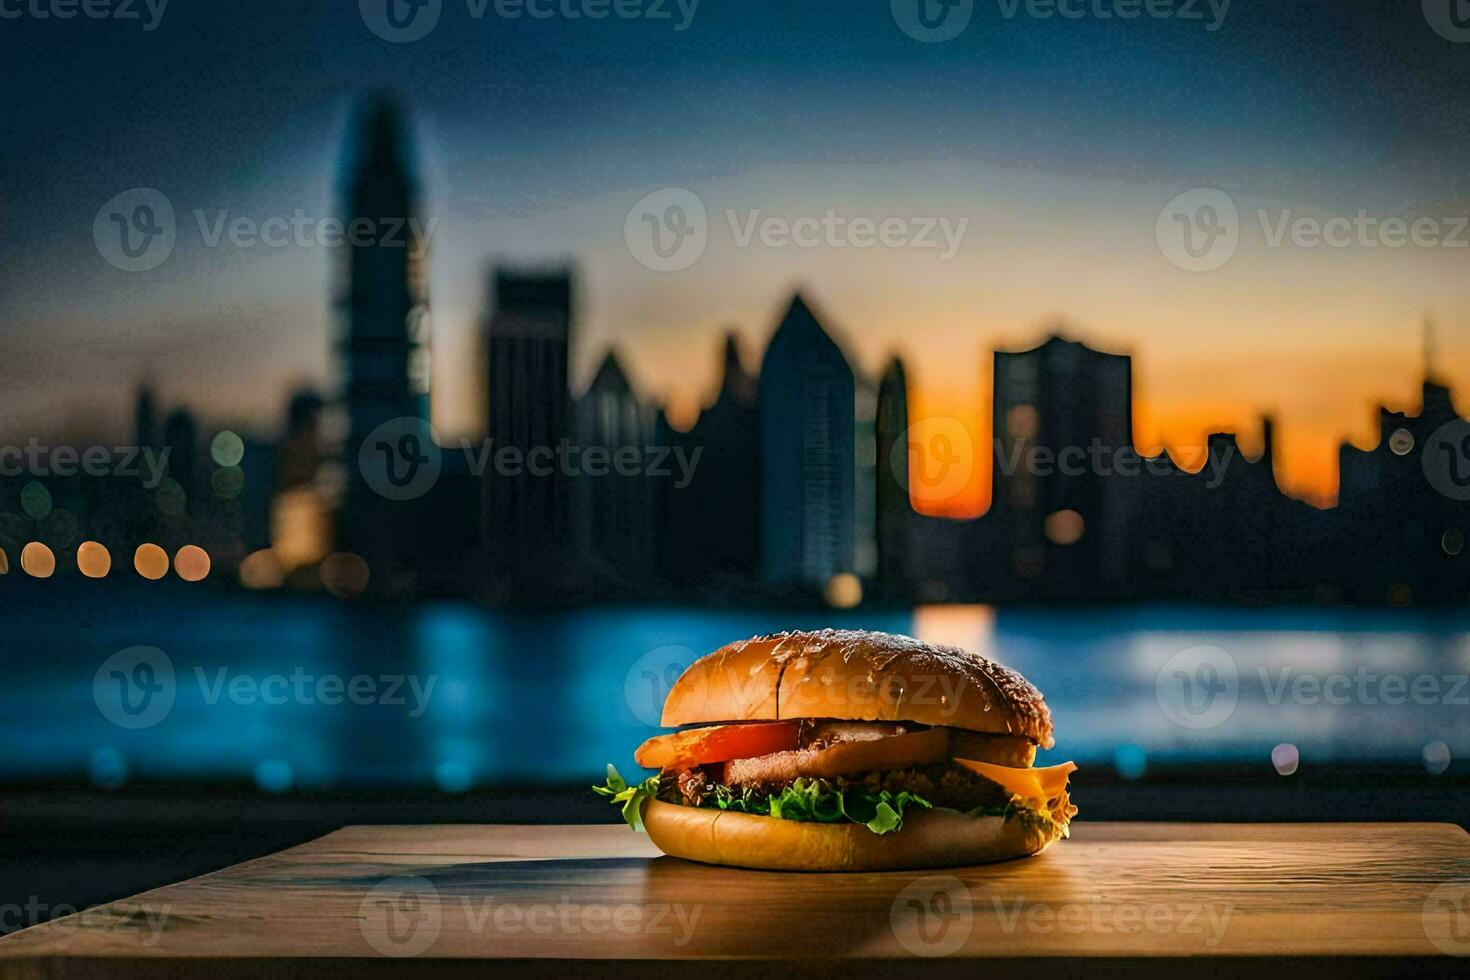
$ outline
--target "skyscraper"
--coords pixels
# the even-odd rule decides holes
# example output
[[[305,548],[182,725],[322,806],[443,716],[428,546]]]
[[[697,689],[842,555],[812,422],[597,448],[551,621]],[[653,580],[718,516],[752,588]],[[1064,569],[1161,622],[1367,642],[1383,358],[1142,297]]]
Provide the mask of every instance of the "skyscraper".
[[[408,133],[399,110],[387,96],[378,95],[363,105],[355,124],[342,191],[345,226],[371,229],[371,235],[350,236],[342,249],[344,283],[337,302],[344,328],[340,343],[341,391],[347,433],[341,458],[346,476],[338,523],[339,547],[362,554],[372,566],[376,560],[395,560],[405,544],[391,530],[400,522],[365,482],[357,466],[361,445],[375,428],[394,419],[429,419],[429,320],[423,257],[426,243],[414,239],[409,229],[419,226],[417,192]]]
[[[606,577],[646,586],[646,577],[653,567],[657,544],[656,490],[654,477],[643,471],[641,462],[629,469],[628,452],[636,450],[636,459],[642,461],[645,448],[653,445],[657,411],[641,402],[613,351],[608,352],[589,387],[576,403],[576,444],[580,451],[574,498],[579,544],[587,559]]]
[[[847,359],[801,296],[795,296],[765,352],[760,375],[761,493],[761,561],[763,581],[769,586],[824,587],[832,575],[854,569],[855,479],[855,380]]]
[[[722,373],[717,393],[688,432],[678,432],[665,422],[661,427],[660,442],[683,451],[687,460],[699,456],[686,485],[679,486],[672,480],[661,480],[661,566],[674,584],[715,592],[743,587],[758,575],[759,544],[760,443],[756,380],[744,366],[737,336],[731,331],[721,340]]]
[[[878,392],[876,419],[876,496],[877,576],[880,594],[894,599],[907,591],[911,573],[908,566],[910,521],[912,513],[909,491],[909,464],[907,444],[908,414],[906,376],[902,360],[896,356],[891,359],[883,373]]]
[[[491,279],[490,315],[486,326],[487,428],[492,461],[485,474],[483,502],[484,553],[491,579],[515,591],[545,591],[563,579],[570,563],[571,527],[570,481],[558,458],[559,447],[571,445],[572,429],[568,368],[573,325],[573,287],[571,269],[519,270],[497,268]],[[495,465],[496,453],[520,459],[519,466]]]
[[[994,418],[995,460],[992,509],[1000,523],[1009,566],[1022,594],[1093,594],[1117,591],[1125,586],[1128,563],[1128,501],[1124,481],[1094,462],[1094,445],[1109,462],[1118,451],[1132,448],[1131,359],[1098,351],[1054,335],[1035,349],[994,353]]]

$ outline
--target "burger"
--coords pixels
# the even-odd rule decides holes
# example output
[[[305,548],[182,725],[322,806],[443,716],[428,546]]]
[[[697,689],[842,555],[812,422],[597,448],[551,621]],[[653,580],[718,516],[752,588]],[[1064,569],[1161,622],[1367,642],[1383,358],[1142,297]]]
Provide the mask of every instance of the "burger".
[[[594,789],[622,808],[623,817],[667,855],[718,865],[801,871],[850,871],[923,868],[991,862],[1035,854],[1065,836],[1076,811],[1066,790],[1073,763],[1035,768],[1037,750],[1053,746],[1052,720],[1040,692],[1015,671],[975,654],[883,632],[831,630],[784,632],[732,643],[696,661],[673,683],[663,707],[662,725],[679,730],[648,739],[634,752],[637,765],[658,771],[639,784],[630,784],[610,765],[606,784]]]

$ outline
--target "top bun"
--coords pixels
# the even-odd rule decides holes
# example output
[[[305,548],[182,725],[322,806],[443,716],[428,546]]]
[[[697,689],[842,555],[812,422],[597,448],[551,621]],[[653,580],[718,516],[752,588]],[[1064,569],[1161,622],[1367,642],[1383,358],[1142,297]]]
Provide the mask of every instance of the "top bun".
[[[908,721],[930,726],[954,727],[981,733],[1022,736],[1046,749],[1053,745],[1051,717],[1039,691],[1015,671],[980,656],[952,647],[931,645],[906,636],[878,632],[827,629],[776,633],[730,644],[694,662],[675,682],[666,700],[661,721],[665,727],[714,722],[819,718],[876,721]]]

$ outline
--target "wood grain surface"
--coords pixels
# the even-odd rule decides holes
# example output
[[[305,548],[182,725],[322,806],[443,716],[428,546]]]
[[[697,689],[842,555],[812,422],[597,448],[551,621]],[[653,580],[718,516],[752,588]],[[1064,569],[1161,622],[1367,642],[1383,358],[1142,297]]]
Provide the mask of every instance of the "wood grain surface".
[[[1470,837],[1456,826],[1433,824],[1079,824],[1072,837],[1037,857],[995,865],[928,872],[803,875],[710,867],[659,856],[644,836],[619,826],[357,826],[260,859],[0,938],[0,977],[65,977],[85,975],[339,975],[478,972],[492,959],[517,972],[552,976],[580,972],[705,976],[765,972],[777,964],[808,974],[945,973],[975,977],[986,959],[1001,968],[1055,968],[1066,974],[1170,975],[1201,973],[1448,974],[1465,971],[1470,953]]]

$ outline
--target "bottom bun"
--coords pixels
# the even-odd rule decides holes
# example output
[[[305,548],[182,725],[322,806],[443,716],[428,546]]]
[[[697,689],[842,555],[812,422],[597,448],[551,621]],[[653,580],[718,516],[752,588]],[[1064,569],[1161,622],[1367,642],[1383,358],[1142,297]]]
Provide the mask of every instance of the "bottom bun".
[[[1063,834],[1060,826],[1041,815],[967,817],[954,811],[922,811],[906,814],[901,830],[879,836],[862,824],[803,822],[708,808],[698,808],[649,799],[642,812],[643,823],[652,842],[666,854],[703,863],[760,869],[800,871],[860,871],[913,869],[989,863],[1038,853]]]

